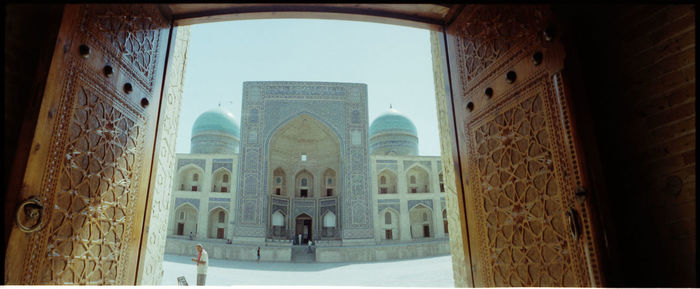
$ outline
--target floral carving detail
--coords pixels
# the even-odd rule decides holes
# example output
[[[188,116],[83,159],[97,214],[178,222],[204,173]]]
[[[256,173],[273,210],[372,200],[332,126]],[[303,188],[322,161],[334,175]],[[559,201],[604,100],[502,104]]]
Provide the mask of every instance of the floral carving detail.
[[[452,26],[457,28],[456,34],[457,52],[463,87],[473,87],[486,77],[479,74],[483,71],[491,72],[498,70],[491,66],[504,63],[508,55],[524,47],[522,44],[533,42],[538,40],[536,31],[541,30],[543,15],[542,11],[536,6],[528,6],[505,5],[501,6],[483,5],[473,5],[470,11],[464,11]]]
[[[67,137],[62,166],[57,185],[55,206],[52,213],[45,256],[48,270],[41,272],[40,284],[120,284],[126,261],[126,240],[130,239],[135,194],[134,190],[140,179],[134,172],[139,169],[142,144],[142,119],[132,119],[119,108],[97,94],[86,85],[80,85],[78,89]]]
[[[469,132],[471,150],[474,157],[470,159],[474,202],[477,206],[477,214],[482,245],[482,259],[488,264],[486,269],[487,286],[514,286],[518,287],[541,286],[580,286],[572,249],[569,238],[569,233],[563,214],[563,185],[557,177],[551,164],[555,137],[549,130],[544,97],[538,93],[533,94],[487,115]]]
[[[86,33],[98,43],[103,44],[103,48],[122,63],[126,67],[131,67],[135,75],[146,90],[152,93],[157,69],[159,41],[161,29],[167,26],[159,12],[155,7],[143,7],[139,5],[101,5],[97,6],[88,6],[84,11],[84,16],[81,25],[81,30]]]

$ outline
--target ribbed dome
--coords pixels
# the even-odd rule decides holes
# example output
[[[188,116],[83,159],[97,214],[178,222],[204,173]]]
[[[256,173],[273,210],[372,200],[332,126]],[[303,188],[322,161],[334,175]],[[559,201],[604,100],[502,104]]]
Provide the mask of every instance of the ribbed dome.
[[[193,136],[201,132],[208,131],[216,131],[233,135],[238,139],[240,136],[240,128],[232,113],[222,109],[219,107],[203,113],[196,120],[192,128],[192,134]]]
[[[375,119],[370,126],[369,131],[370,136],[380,133],[391,132],[402,132],[411,134],[417,136],[417,131],[415,126],[411,120],[404,116],[395,109],[390,109],[388,112],[383,114]]]

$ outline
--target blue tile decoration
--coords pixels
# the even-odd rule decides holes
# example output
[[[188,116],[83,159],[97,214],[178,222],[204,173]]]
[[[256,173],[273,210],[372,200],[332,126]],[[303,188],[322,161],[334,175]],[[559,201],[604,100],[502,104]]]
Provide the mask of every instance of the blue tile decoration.
[[[335,83],[309,82],[267,82],[262,88],[263,96],[272,98],[311,99],[332,99],[343,100],[346,95],[346,87],[340,86]]]
[[[188,203],[195,207],[199,212],[199,207],[200,201],[199,199],[189,198],[176,198],[175,203],[175,208],[176,208],[185,203]]]
[[[205,160],[203,159],[179,159],[178,162],[177,166],[177,170],[178,170],[184,166],[189,164],[193,164],[197,166],[201,169],[204,170],[205,166]]]
[[[287,206],[289,204],[289,200],[281,198],[273,197],[272,200],[273,200],[272,203],[274,205],[278,205]]]
[[[233,159],[213,159],[212,162],[212,172],[215,172],[217,169],[222,168],[228,169],[229,172],[233,172],[233,168],[232,163],[233,163]]]
[[[310,216],[314,219],[317,219],[317,216],[315,215],[316,211],[316,201],[314,200],[308,200],[296,199],[292,201],[293,210],[292,219],[294,219],[301,214],[304,213]]]
[[[258,109],[256,108],[252,108],[249,110],[249,114],[248,118],[250,123],[257,123],[258,121]]]
[[[264,197],[269,185],[266,176],[268,170],[266,157],[271,136],[289,121],[303,114],[309,115],[325,125],[338,137],[340,144],[342,166],[338,172],[339,178],[336,189],[341,192],[339,203],[346,208],[342,215],[338,215],[342,229],[342,239],[373,238],[373,225],[370,211],[371,197],[369,189],[369,171],[368,146],[351,145],[353,131],[360,132],[361,144],[367,144],[367,88],[366,84],[318,82],[281,82],[244,82],[241,127],[241,154],[239,158],[239,166],[242,176],[239,180],[236,205],[237,217],[233,235],[248,237],[264,237],[268,219],[266,207],[268,199]],[[317,213],[318,204],[314,204],[313,208],[304,206],[299,207],[293,202],[292,207],[295,216],[298,209],[308,213]]]
[[[408,160],[404,160],[403,162],[404,166],[404,170],[409,170],[412,165],[417,163],[425,169],[426,169],[429,174],[431,171],[431,162],[429,161],[422,161]]]
[[[286,216],[288,216],[288,208],[289,207],[280,205],[274,204],[273,205],[271,212],[272,213],[277,212],[275,211],[280,211]]]
[[[361,123],[360,114],[359,110],[353,110],[351,114],[351,122],[354,123]]]
[[[401,211],[400,208],[400,204],[378,204],[378,211],[381,215],[381,212],[387,208],[390,208],[394,210],[398,213],[402,212]]]
[[[319,200],[320,213],[320,217],[324,215],[329,210],[333,212],[337,216],[338,213],[337,208],[337,204],[336,197],[327,197]]]
[[[398,199],[380,199],[376,201],[379,203],[377,204],[387,204],[400,203],[400,200]]]
[[[376,172],[379,173],[385,169],[389,169],[393,174],[398,175],[398,165],[396,164],[389,164],[384,163],[380,164],[377,164],[376,167]]]
[[[210,201],[208,205],[208,211],[211,212],[214,208],[219,207],[223,208],[228,212],[230,212],[230,202],[212,202]]]
[[[326,214],[326,212],[330,211],[334,213],[336,216],[337,218],[337,214],[338,214],[336,206],[328,206],[326,207],[321,207],[319,216],[320,218]],[[321,221],[320,219],[319,221]]]
[[[427,199],[423,200],[408,200],[408,209],[409,211],[414,207],[419,204],[423,204],[424,205],[432,210],[433,210],[433,203],[432,199]]]
[[[230,203],[231,199],[229,198],[216,198],[210,197],[209,200],[209,202],[223,202]]]
[[[321,199],[319,202],[321,207],[328,206],[335,206],[337,202],[336,202],[335,198],[330,198],[332,199]]]

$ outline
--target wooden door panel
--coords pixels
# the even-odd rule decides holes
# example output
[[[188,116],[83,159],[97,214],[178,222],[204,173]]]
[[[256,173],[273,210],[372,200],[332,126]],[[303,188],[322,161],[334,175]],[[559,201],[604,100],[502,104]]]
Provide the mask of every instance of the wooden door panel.
[[[553,286],[601,286],[595,243],[590,222],[590,209],[585,201],[578,201],[575,196],[576,189],[585,185],[580,170],[582,164],[577,155],[574,143],[575,132],[571,124],[562,74],[564,56],[563,48],[556,38],[548,38],[543,31],[553,32],[548,6],[524,6],[468,5],[447,29],[449,54],[455,105],[462,169],[468,175],[463,185],[475,286]],[[532,57],[541,52],[542,60]],[[572,226],[577,228],[576,235],[572,234]]]
[[[22,199],[37,197],[41,203],[41,228],[33,232],[22,231],[17,226],[12,229],[6,261],[6,283],[13,284],[134,284],[147,195],[148,179],[151,163],[169,25],[156,6],[134,5],[68,5],[65,10],[50,70],[41,110],[23,183]],[[19,222],[29,221],[25,215]]]

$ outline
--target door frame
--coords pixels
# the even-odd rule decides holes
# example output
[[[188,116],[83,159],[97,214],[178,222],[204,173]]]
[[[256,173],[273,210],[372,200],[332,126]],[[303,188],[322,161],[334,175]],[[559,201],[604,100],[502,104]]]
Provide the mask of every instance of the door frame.
[[[162,5],[162,11],[172,17],[170,36],[168,44],[161,101],[161,109],[159,113],[154,156],[146,208],[136,280],[136,284],[141,284],[146,280],[154,280],[144,269],[144,264],[149,262],[147,256],[159,252],[149,252],[149,245],[155,241],[148,238],[157,237],[147,230],[152,217],[159,213],[153,211],[152,202],[159,197],[169,196],[169,192],[159,194],[153,181],[158,178],[159,172],[158,167],[162,155],[159,151],[163,144],[163,133],[160,128],[169,127],[163,121],[173,120],[161,116],[169,109],[163,106],[171,91],[179,89],[170,85],[172,68],[176,67],[176,73],[183,73],[185,57],[176,58],[181,52],[177,52],[179,39],[183,34],[189,42],[189,25],[226,21],[240,20],[293,18],[300,19],[325,19],[358,21],[398,25],[431,30],[431,41],[433,45],[433,62],[435,62],[435,51],[439,54],[439,65],[433,64],[436,81],[442,81],[442,87],[436,86],[436,90],[443,89],[440,94],[436,92],[437,98],[444,97],[444,115],[439,114],[438,118],[446,118],[447,127],[439,123],[443,145],[441,155],[446,155],[445,149],[449,150],[448,157],[451,161],[445,162],[445,166],[451,164],[452,178],[446,173],[444,177],[448,188],[453,186],[458,210],[448,210],[449,219],[459,220],[459,230],[450,230],[450,239],[458,239],[456,251],[465,255],[452,260],[454,273],[460,277],[454,279],[457,286],[473,287],[473,273],[471,269],[471,255],[469,247],[466,208],[464,201],[463,180],[459,155],[458,139],[449,67],[447,37],[444,32],[464,7],[464,5],[445,5],[423,4],[418,5],[396,4],[373,5],[369,4],[182,4]],[[176,128],[179,115],[174,119]],[[180,103],[179,98],[175,105],[179,108]]]
[[[442,96],[436,91],[437,98],[443,97],[445,104],[445,116],[447,125],[440,124],[442,144],[442,155],[452,161],[445,163],[454,174],[452,180],[448,174],[444,175],[447,192],[453,187],[459,210],[448,210],[449,220],[459,220],[460,231],[450,230],[451,243],[459,239],[464,255],[457,260],[453,258],[453,271],[460,267],[465,271],[461,279],[466,281],[458,286],[474,286],[469,243],[463,184],[467,183],[461,170],[459,142],[456,125],[452,79],[449,67],[448,48],[445,28],[451,24],[465,5],[405,4],[198,4],[160,4],[161,12],[171,19],[171,25],[164,71],[161,93],[153,155],[148,187],[146,211],[144,215],[135,285],[145,282],[144,276],[150,274],[160,274],[160,272],[146,272],[144,265],[149,248],[154,242],[149,237],[165,238],[167,231],[162,234],[153,234],[148,225],[156,212],[153,208],[156,203],[167,203],[163,206],[167,209],[169,200],[158,199],[156,188],[162,174],[172,174],[165,165],[169,162],[161,157],[161,148],[175,144],[162,136],[169,131],[163,124],[174,121],[177,128],[180,101],[176,86],[168,86],[184,69],[184,64],[186,51],[177,51],[178,42],[189,41],[188,25],[215,22],[237,20],[295,18],[347,20],[399,25],[427,29],[435,33],[430,37],[437,37],[435,44],[439,53],[441,68],[434,71],[436,82],[441,81],[444,92]],[[12,216],[20,200],[15,200],[15,192],[19,192],[19,185],[10,181],[6,191],[6,206]],[[12,163],[13,171],[25,172],[27,166],[17,159]],[[168,115],[168,105],[176,106],[178,111],[173,115]],[[32,138],[27,141],[21,139],[18,148],[31,144]],[[586,157],[587,165],[599,164],[594,158]],[[172,94],[176,94],[174,103],[168,103],[168,97]],[[577,111],[576,118],[587,116],[585,112]],[[590,139],[590,134],[585,132],[579,139]],[[34,131],[38,126],[34,124],[30,131]],[[165,159],[170,156],[165,152]],[[166,224],[168,215],[166,210]],[[439,80],[437,74],[442,76]]]

